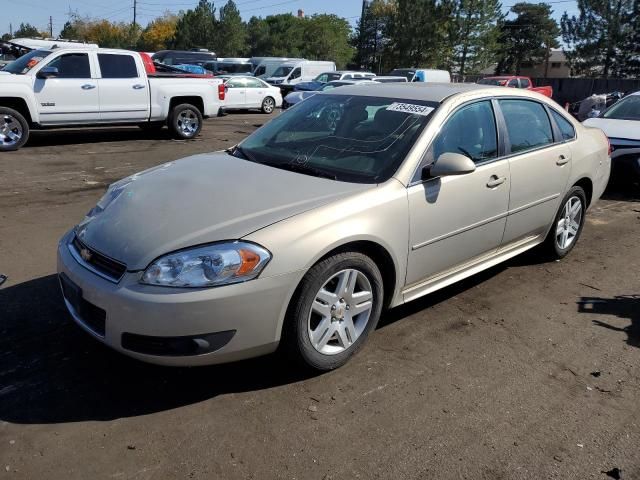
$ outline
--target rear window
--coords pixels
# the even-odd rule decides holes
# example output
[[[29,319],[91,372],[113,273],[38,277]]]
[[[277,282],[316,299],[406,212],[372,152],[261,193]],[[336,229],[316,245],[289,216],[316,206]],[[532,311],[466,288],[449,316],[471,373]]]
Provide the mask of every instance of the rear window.
[[[540,103],[534,101],[522,100],[510,100],[499,100],[499,104],[501,108],[506,124],[511,146],[511,152],[515,153],[536,148],[553,143],[553,136],[550,121],[544,108]]]
[[[138,74],[135,59],[130,55],[108,54],[98,54],[99,64],[102,78],[137,78]]]
[[[506,79],[491,78],[484,78],[477,81],[478,84],[487,85],[501,86],[502,84],[503,86],[506,81]]]

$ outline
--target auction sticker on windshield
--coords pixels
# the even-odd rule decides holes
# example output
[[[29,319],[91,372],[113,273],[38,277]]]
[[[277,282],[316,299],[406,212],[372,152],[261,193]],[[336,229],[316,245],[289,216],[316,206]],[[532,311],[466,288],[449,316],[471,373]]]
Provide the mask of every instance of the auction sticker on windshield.
[[[394,102],[386,108],[386,110],[414,114],[426,116],[430,114],[434,109],[433,107],[424,106],[422,105],[402,103]]]

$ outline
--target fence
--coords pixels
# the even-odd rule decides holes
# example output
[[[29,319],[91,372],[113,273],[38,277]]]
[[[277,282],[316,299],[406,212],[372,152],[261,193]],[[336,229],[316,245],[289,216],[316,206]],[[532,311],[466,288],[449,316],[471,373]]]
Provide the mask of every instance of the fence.
[[[640,79],[621,79],[587,78],[532,78],[534,86],[543,86],[550,85],[553,89],[553,98],[562,105],[579,101],[593,94],[602,94],[617,91],[628,93],[640,90]],[[474,82],[485,76],[469,75],[464,78],[464,82]],[[462,80],[458,76],[454,76],[453,80],[457,82]]]

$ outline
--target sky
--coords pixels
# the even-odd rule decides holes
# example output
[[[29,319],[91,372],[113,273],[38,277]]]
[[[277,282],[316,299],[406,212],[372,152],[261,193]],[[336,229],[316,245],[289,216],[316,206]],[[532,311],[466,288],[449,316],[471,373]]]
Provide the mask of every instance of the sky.
[[[58,34],[66,21],[70,10],[85,16],[108,19],[112,21],[132,21],[133,13],[133,0],[112,0],[108,2],[97,0],[0,0],[0,34],[9,31],[11,23],[15,31],[21,22],[28,22],[43,30],[48,29],[49,16],[52,16],[54,36]],[[235,0],[243,18],[247,20],[252,16],[266,16],[271,14],[288,13],[296,14],[302,8],[307,16],[316,13],[332,13],[348,19],[354,26],[360,16],[362,5],[362,0]],[[175,12],[192,8],[197,4],[197,0],[138,0],[138,23],[144,25],[167,10]],[[554,0],[550,2],[554,9],[554,17],[558,20],[566,9],[570,14],[577,13],[576,0]],[[503,9],[505,13],[517,0],[503,0]],[[226,3],[226,0],[214,0],[215,6],[219,8]]]

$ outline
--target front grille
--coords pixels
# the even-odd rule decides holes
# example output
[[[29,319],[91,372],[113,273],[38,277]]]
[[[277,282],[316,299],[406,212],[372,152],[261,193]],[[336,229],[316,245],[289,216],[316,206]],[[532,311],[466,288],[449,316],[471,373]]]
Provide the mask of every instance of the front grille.
[[[71,246],[75,251],[77,260],[82,264],[113,281],[118,282],[122,277],[126,271],[126,265],[100,253],[80,241],[75,235]]]

